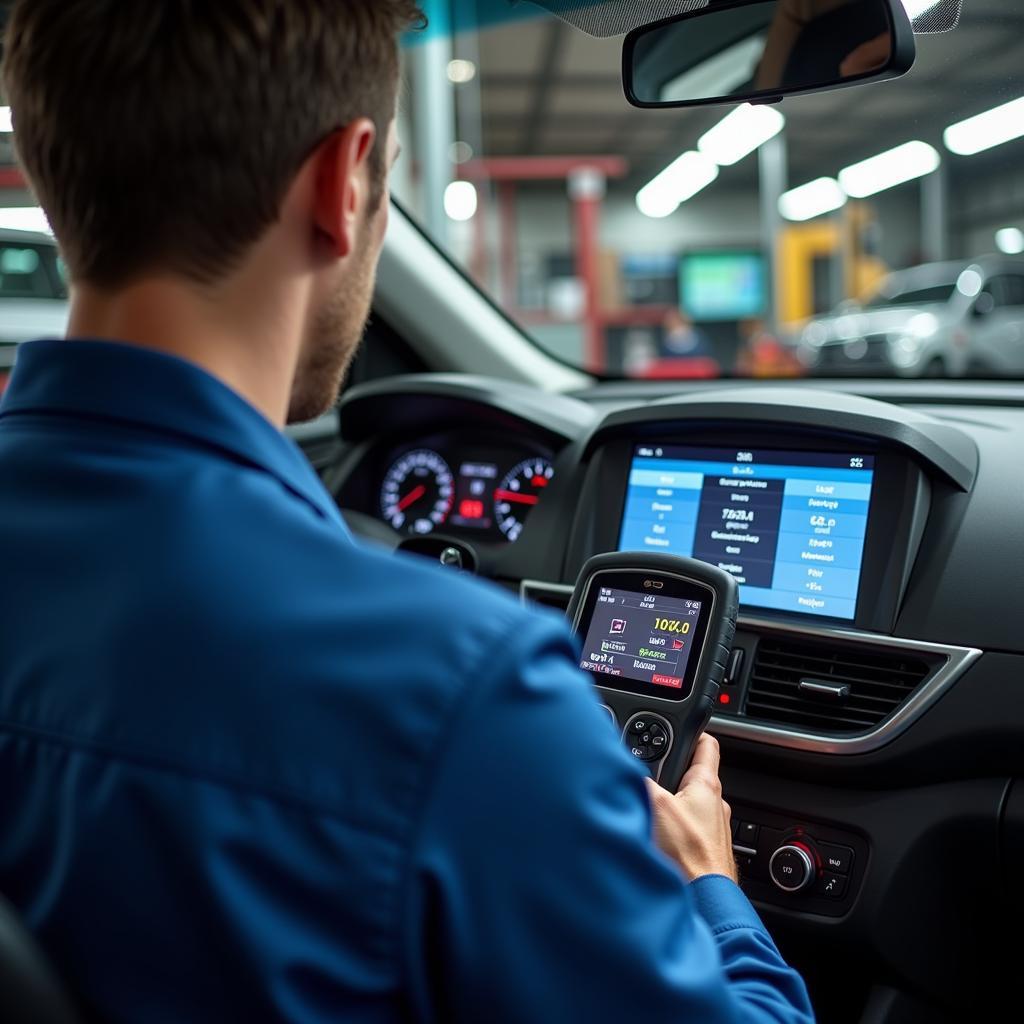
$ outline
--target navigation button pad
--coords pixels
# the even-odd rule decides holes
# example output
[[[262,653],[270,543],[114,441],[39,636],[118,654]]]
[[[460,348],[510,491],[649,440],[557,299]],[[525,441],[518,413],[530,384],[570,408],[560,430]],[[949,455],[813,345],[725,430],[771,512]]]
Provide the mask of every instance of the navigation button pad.
[[[671,726],[662,717],[645,713],[639,713],[628,722],[623,734],[623,739],[633,756],[639,760],[646,763],[659,762],[665,758],[671,747],[672,733]]]

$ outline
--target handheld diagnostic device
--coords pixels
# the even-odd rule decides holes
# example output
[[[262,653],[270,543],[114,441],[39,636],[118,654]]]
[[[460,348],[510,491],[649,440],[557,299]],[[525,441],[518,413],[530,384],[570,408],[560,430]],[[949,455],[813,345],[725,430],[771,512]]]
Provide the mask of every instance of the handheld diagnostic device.
[[[690,762],[695,745],[715,706],[735,632],[738,605],[738,586],[733,576],[716,566],[674,555],[625,552],[596,556],[587,562],[578,579],[567,614],[583,645],[580,667],[589,673],[626,746],[658,783],[674,792]]]

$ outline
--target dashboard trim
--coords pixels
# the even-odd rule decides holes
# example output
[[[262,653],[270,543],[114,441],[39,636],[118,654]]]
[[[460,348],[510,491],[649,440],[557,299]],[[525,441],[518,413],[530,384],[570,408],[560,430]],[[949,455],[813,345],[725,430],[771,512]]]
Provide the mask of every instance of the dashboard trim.
[[[857,396],[812,389],[770,386],[754,394],[737,388],[659,399],[642,406],[611,411],[600,423],[587,442],[588,453],[626,430],[636,435],[637,428],[693,426],[697,422],[748,426],[758,425],[789,433],[809,431],[863,438],[875,443],[896,448],[924,463],[963,492],[970,492],[977,475],[980,457],[976,441],[957,426],[939,420],[921,411],[897,407]]]
[[[852,736],[832,736],[730,717],[712,715],[708,728],[715,734],[811,753],[848,756],[870,753],[891,742],[925,713],[984,653],[979,649],[867,633],[826,625],[803,625],[786,623],[740,614],[737,628],[786,636],[823,638],[945,658],[945,662],[913,694],[894,714],[872,730]],[[520,597],[525,602],[532,592],[560,597],[572,594],[574,587],[525,578],[520,585]]]

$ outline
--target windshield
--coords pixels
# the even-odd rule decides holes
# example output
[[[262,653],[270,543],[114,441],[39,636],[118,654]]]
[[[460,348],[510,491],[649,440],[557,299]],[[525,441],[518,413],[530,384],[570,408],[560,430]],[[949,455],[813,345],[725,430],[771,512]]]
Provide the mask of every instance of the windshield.
[[[779,106],[778,131],[750,153],[734,138],[730,155],[730,105],[673,110],[634,110],[622,97],[622,37],[593,37],[527,3],[459,0],[435,5],[433,29],[405,46],[407,84],[399,123],[406,152],[396,172],[395,195],[434,240],[542,347],[560,359],[602,375],[653,378],[856,376],[1024,377],[1024,264],[1024,193],[1019,184],[1024,148],[1024,98],[1024,80],[1021,62],[1024,8],[1017,0],[967,0],[954,31],[917,35],[917,66],[896,81],[788,99]],[[915,333],[845,347],[825,358],[814,326],[854,306],[932,307],[950,299],[961,271],[979,267],[959,323],[918,319]],[[692,178],[692,193],[670,209],[645,201],[644,187],[682,154],[716,152],[714,172]],[[854,189],[845,171],[881,155],[891,170]],[[889,275],[941,263],[956,270],[894,287]],[[929,0],[903,0],[918,27],[928,27]]]

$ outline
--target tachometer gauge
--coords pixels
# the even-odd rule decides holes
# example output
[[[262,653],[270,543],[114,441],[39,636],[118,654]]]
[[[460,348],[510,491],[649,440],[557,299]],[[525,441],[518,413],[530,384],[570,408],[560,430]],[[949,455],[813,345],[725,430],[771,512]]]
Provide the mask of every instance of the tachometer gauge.
[[[381,494],[381,510],[383,518],[397,531],[412,534],[427,534],[446,522],[454,501],[454,483],[451,470],[443,458],[435,452],[423,449],[410,452],[400,458],[389,470],[385,478]]]
[[[554,472],[552,464],[544,458],[532,458],[520,463],[504,477],[494,495],[496,519],[499,528],[510,542],[517,541],[530,510],[539,502],[541,494],[553,478]]]

